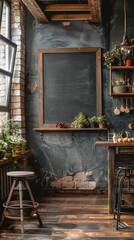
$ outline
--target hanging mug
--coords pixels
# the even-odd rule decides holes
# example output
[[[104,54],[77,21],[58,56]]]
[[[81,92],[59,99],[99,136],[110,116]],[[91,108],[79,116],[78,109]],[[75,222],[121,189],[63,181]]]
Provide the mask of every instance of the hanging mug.
[[[128,131],[121,131],[120,135],[121,135],[122,138],[128,138],[130,134]]]

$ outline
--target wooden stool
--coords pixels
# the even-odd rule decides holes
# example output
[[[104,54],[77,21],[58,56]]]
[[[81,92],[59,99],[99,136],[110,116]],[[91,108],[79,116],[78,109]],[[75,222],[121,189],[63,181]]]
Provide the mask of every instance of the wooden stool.
[[[1,227],[3,224],[3,222],[5,218],[13,219],[22,221],[21,222],[21,233],[24,233],[24,218],[27,218],[36,216],[38,219],[40,225],[42,225],[42,222],[39,214],[37,208],[39,204],[36,202],[35,201],[31,190],[29,184],[27,180],[28,177],[30,177],[34,176],[35,173],[34,172],[26,171],[10,171],[12,172],[7,172],[7,176],[15,178],[13,179],[13,183],[6,202],[6,203],[3,204],[4,208],[4,209],[1,221]],[[14,190],[18,190],[19,194],[19,199],[17,203],[10,201]],[[29,194],[30,200],[31,201],[24,200],[23,197],[23,190],[27,190]],[[28,216],[24,213],[27,209],[31,210],[31,211]],[[17,214],[10,213],[15,209],[18,214],[18,216],[14,216]]]
[[[122,198],[123,194],[123,181],[124,183],[126,179],[126,184],[127,184],[126,188],[128,193],[130,192],[132,186],[131,181],[132,178],[134,178],[134,174],[133,173],[134,167],[130,166],[119,166],[118,169],[116,177],[115,191],[114,212],[114,219],[116,219],[116,230],[123,229],[123,228],[127,228],[129,227],[125,222],[121,222],[120,219],[120,215],[123,214],[134,214],[134,205],[128,205],[124,204],[124,202]]]

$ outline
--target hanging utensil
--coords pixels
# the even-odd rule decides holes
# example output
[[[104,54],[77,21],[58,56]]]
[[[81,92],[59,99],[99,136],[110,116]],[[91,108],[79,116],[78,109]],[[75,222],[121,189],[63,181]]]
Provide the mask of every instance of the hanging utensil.
[[[127,113],[127,115],[130,111],[129,107],[128,106],[128,99],[126,99],[126,104],[125,113]]]
[[[134,117],[132,117],[131,123],[128,124],[128,127],[129,129],[134,129]],[[134,138],[133,138],[134,139]],[[134,140],[133,140],[134,141]]]
[[[117,106],[117,99],[116,102],[116,108],[114,110],[114,114],[116,115],[120,115],[120,110]]]
[[[120,108],[120,112],[125,112],[125,109],[123,105],[124,105],[124,100],[122,98],[122,103]]]

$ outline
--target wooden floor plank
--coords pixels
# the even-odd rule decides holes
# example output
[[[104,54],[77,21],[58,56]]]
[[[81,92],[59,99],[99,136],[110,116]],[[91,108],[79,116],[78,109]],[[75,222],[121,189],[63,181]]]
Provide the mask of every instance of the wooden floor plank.
[[[10,240],[8,239],[17,240],[54,240],[91,240],[134,240],[134,215],[121,215],[121,221],[126,222],[131,228],[123,229],[118,231],[113,227],[113,223],[115,223],[115,221],[112,214],[108,214],[108,200],[106,195],[102,194],[70,194],[60,193],[50,196],[46,196],[42,198],[40,202],[39,211],[41,218],[43,222],[43,226],[40,227],[36,218],[32,219],[28,221],[24,220],[24,234],[20,234],[20,221],[10,221],[6,219],[4,227],[0,229],[0,239],[3,240]]]

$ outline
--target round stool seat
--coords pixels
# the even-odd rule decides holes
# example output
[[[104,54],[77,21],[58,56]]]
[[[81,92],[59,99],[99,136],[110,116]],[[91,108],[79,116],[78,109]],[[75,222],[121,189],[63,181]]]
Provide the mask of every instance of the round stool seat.
[[[19,177],[21,178],[22,177],[29,177],[34,175],[36,173],[29,171],[9,171],[11,172],[7,172],[7,176],[14,177],[20,178]]]

